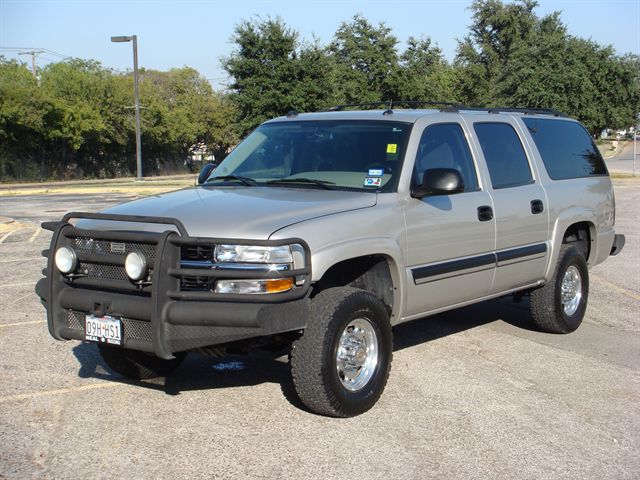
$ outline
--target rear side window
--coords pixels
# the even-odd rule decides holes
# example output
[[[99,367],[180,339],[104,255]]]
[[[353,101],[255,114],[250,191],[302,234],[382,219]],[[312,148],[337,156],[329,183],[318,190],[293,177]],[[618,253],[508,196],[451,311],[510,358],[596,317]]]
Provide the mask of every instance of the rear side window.
[[[524,149],[518,136],[512,126],[506,123],[475,123],[474,128],[484,155],[490,175],[493,188],[496,189],[512,187],[533,183],[533,179]]]
[[[578,123],[570,121],[551,119],[523,118],[523,121],[530,132],[539,151],[546,169],[550,177],[555,180],[584,177],[596,175],[606,175],[607,171],[601,155],[584,127]]]

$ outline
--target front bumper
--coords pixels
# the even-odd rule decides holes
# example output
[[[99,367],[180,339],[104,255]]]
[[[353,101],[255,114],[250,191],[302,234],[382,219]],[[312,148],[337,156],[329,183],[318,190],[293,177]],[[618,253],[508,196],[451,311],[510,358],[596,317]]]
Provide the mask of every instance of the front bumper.
[[[124,332],[123,347],[155,353],[158,357],[168,359],[176,352],[207,346],[302,329],[306,326],[311,273],[309,247],[300,239],[260,241],[190,237],[178,219],[98,214],[70,213],[58,224],[42,224],[54,232],[49,250],[42,252],[48,259],[45,277],[36,284],[36,291],[46,308],[49,331],[53,338],[85,340],[84,317],[89,314],[100,316],[109,315],[122,319]],[[228,270],[183,268],[181,264],[183,248],[204,248],[219,243],[227,243],[276,246],[296,243],[305,249],[305,267],[285,271],[256,273],[250,270]],[[185,277],[214,281],[219,278],[248,279],[274,277],[294,277],[296,286],[288,292],[262,295],[218,294],[211,291],[191,291],[183,289]],[[146,249],[150,254],[151,281],[140,286],[121,275],[117,278],[103,278],[103,272],[118,272],[123,270],[125,253],[123,245]],[[56,249],[65,245],[85,248],[77,252],[81,265],[101,265],[99,277],[83,275],[71,279],[59,273],[53,260]],[[69,223],[69,219],[87,219],[126,222],[164,224],[172,227],[162,233],[128,232],[80,229]],[[118,244],[122,255],[113,254],[113,244]],[[105,245],[111,245],[111,252],[105,252]]]

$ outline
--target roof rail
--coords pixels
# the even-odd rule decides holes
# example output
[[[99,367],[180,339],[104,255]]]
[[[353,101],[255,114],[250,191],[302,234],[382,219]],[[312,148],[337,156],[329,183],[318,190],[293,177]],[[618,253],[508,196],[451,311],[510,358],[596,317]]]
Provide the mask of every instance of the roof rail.
[[[534,108],[525,108],[503,107],[460,107],[459,110],[472,111],[482,111],[490,113],[520,113],[534,115],[550,115],[558,117],[569,117],[564,113],[554,109]]]
[[[392,109],[396,106],[405,106],[414,107],[427,106],[440,107],[439,110],[443,112],[476,111],[480,111],[490,113],[520,113],[534,115],[539,114],[560,117],[569,117],[562,112],[553,109],[535,108],[492,107],[468,107],[458,103],[441,101],[416,101],[408,100],[392,101],[380,102],[358,103],[337,105],[330,108],[326,111],[342,111],[346,109],[363,109],[379,107],[386,107],[385,113],[392,113]]]
[[[394,106],[399,106],[403,105],[408,106],[441,106],[447,108],[465,108],[461,105],[453,102],[437,101],[413,101],[401,100],[397,101],[391,100],[392,101],[362,103],[344,104],[333,106],[326,111],[341,111],[350,108],[364,108],[385,107],[389,110],[393,109]]]

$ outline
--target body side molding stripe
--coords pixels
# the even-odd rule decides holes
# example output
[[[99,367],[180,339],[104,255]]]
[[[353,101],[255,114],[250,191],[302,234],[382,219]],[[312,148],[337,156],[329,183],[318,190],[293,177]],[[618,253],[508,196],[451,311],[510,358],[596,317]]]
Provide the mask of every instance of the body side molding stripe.
[[[541,243],[523,247],[519,247],[486,254],[482,254],[474,257],[451,260],[437,264],[413,268],[412,271],[414,282],[430,277],[447,274],[458,275],[460,271],[490,265],[497,266],[497,263],[501,262],[543,253],[547,251],[547,243]]]
[[[543,253],[547,252],[547,247],[546,243],[537,244],[524,247],[520,247],[496,252],[497,258],[497,262],[505,261],[527,256]]]
[[[453,260],[429,266],[420,267],[412,269],[414,281],[429,277],[450,273],[454,273],[463,270],[494,264],[496,263],[496,257],[495,253],[489,253],[470,258]]]

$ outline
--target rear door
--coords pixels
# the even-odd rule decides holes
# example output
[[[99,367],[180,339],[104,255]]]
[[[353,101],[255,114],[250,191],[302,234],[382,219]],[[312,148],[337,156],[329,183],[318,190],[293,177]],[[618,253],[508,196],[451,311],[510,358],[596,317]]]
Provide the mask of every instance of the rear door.
[[[463,192],[449,195],[428,196],[421,199],[409,198],[405,207],[405,217],[407,236],[407,299],[406,315],[410,316],[447,307],[489,294],[495,267],[495,219],[489,214],[492,209],[491,197],[478,180],[478,171],[467,139],[468,133],[459,120],[428,125],[422,132],[413,170],[412,187],[422,179],[425,170],[435,168],[453,168],[459,171],[464,180],[465,188]]]
[[[533,283],[544,278],[545,269],[549,252],[549,228],[548,223],[549,211],[545,192],[538,179],[534,178],[534,169],[522,143],[520,127],[511,117],[500,117],[500,121],[474,121],[472,126],[486,164],[490,180],[490,193],[493,200],[496,222],[496,251],[497,265],[492,293],[497,293]]]

